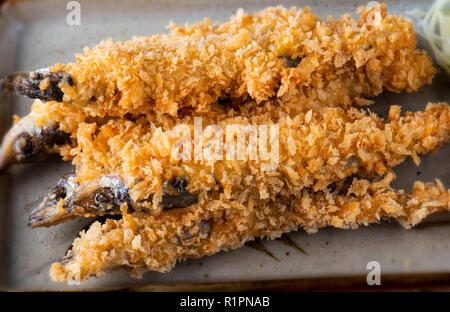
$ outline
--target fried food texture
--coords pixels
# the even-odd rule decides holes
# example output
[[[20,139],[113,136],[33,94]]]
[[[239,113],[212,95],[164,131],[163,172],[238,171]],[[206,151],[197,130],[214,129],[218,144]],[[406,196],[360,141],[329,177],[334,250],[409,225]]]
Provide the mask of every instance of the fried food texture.
[[[64,94],[63,100],[81,105],[88,109],[91,115],[102,116],[123,116],[128,113],[147,114],[151,112],[165,113],[175,116],[183,109],[188,108],[197,113],[203,113],[209,110],[211,104],[223,99],[253,99],[258,103],[274,97],[296,97],[303,100],[299,103],[306,111],[321,105],[347,107],[353,104],[364,105],[373,103],[365,98],[380,94],[385,89],[396,92],[417,90],[422,85],[430,82],[436,71],[429,56],[422,51],[416,50],[415,34],[411,22],[399,16],[389,15],[386,11],[385,4],[361,10],[359,19],[355,20],[348,14],[337,20],[329,18],[324,21],[312,14],[310,8],[299,9],[295,8],[271,7],[251,15],[239,10],[227,23],[213,24],[206,18],[204,22],[181,27],[171,23],[171,33],[144,37],[136,37],[129,41],[117,42],[106,40],[76,56],[76,62],[68,64],[55,64],[50,71],[55,73],[62,72],[71,76],[70,83],[63,81],[59,86]]]

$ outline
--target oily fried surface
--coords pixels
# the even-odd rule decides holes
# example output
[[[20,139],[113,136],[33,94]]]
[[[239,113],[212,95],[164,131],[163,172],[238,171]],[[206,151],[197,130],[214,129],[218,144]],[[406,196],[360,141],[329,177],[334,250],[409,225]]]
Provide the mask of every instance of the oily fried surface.
[[[76,166],[76,181],[82,187],[99,177],[114,174],[122,178],[133,201],[151,199],[154,208],[161,199],[163,183],[176,177],[182,178],[189,193],[196,196],[197,202],[183,209],[143,212],[121,204],[122,220],[107,219],[104,224],[96,222],[74,242],[72,249],[62,261],[52,265],[50,274],[53,281],[77,282],[123,265],[137,275],[147,270],[168,271],[180,260],[214,254],[221,250],[237,248],[256,237],[278,237],[283,233],[301,228],[312,233],[323,227],[352,228],[393,217],[406,227],[414,226],[430,213],[449,208],[449,192],[440,182],[428,183],[416,182],[411,193],[388,187],[394,175],[389,170],[410,155],[418,165],[419,155],[435,150],[450,139],[450,109],[447,103],[428,104],[425,111],[401,114],[399,106],[391,106],[387,121],[352,107],[372,104],[367,98],[380,94],[384,90],[410,92],[431,81],[435,73],[431,60],[423,51],[416,50],[415,35],[411,23],[401,17],[388,15],[384,4],[368,9],[362,8],[358,21],[346,14],[339,20],[320,20],[308,9],[268,8],[250,16],[240,11],[225,24],[213,24],[207,19],[202,23],[181,27],[173,25],[169,34],[135,38],[124,42],[105,41],[77,56],[74,64],[52,66],[52,72],[64,71],[72,76],[74,84],[61,83],[65,103],[35,101],[30,116],[36,126],[56,125],[63,131],[71,134],[72,143],[57,147],[59,153]],[[277,127],[279,136],[273,141],[268,140],[268,150],[279,144],[276,165],[267,171],[270,161],[251,158],[251,150],[245,149],[245,160],[220,160],[195,160],[191,149],[190,159],[174,159],[173,154],[184,140],[195,141],[194,116],[202,116],[202,127],[216,124],[223,133],[219,140],[225,147],[227,125]],[[345,179],[354,174],[371,177],[386,175],[383,181],[355,180],[348,186]],[[207,135],[201,143],[205,147],[214,143]],[[62,209],[63,199],[57,205]]]
[[[333,226],[339,228],[354,228],[387,218],[395,218],[406,227],[414,225],[433,212],[450,208],[450,199],[449,190],[445,189],[440,182],[428,183],[416,182],[411,193],[395,190],[388,186],[390,180],[385,180],[375,183],[355,179],[345,194],[327,192],[314,192],[306,189],[295,195],[287,197],[280,196],[276,201],[259,199],[255,194],[248,194],[239,200],[229,201],[224,194],[218,196],[214,195],[204,202],[187,209],[173,210],[158,216],[127,214],[125,206],[122,220],[107,220],[105,224],[95,223],[74,242],[73,247],[62,261],[52,265],[50,275],[53,280],[60,282],[78,283],[92,275],[100,276],[109,270],[124,266],[137,276],[148,270],[167,272],[179,261],[188,258],[196,258],[239,247],[256,237],[278,238],[282,233],[302,228],[311,233],[324,226]]]
[[[127,113],[146,114],[153,111],[177,116],[180,109],[189,108],[198,113],[206,112],[219,99],[229,98],[254,99],[257,103],[275,97],[295,97],[301,100],[299,105],[306,110],[322,105],[347,107],[354,103],[363,105],[372,103],[363,98],[379,94],[384,89],[398,92],[403,90],[412,91],[429,82],[435,73],[431,60],[424,52],[416,50],[415,33],[410,22],[399,16],[388,15],[384,4],[368,9],[362,8],[360,19],[355,20],[348,14],[337,20],[328,19],[324,22],[310,12],[310,8],[299,9],[295,8],[271,7],[252,15],[244,14],[241,9],[227,23],[213,24],[207,19],[202,23],[181,27],[172,24],[171,33],[137,38],[123,42],[104,41],[93,48],[85,48],[84,53],[76,55],[76,62],[67,65],[57,64],[52,68],[52,72],[65,71],[73,76],[74,86],[62,82],[60,86],[64,94],[64,101],[82,105],[94,116],[122,116]]]
[[[109,121],[103,125],[87,122],[79,124],[75,136],[77,146],[64,146],[60,152],[66,158],[71,158],[77,169],[77,181],[83,186],[98,177],[113,173],[122,177],[130,190],[132,200],[142,200],[159,191],[165,181],[177,177],[188,178],[187,191],[194,193],[221,188],[230,200],[245,191],[252,192],[263,199],[272,198],[284,189],[289,195],[300,191],[305,187],[312,187],[315,191],[326,189],[328,185],[353,174],[382,175],[409,156],[418,164],[420,155],[435,150],[450,139],[450,107],[445,103],[427,105],[425,111],[400,113],[400,107],[392,106],[389,114],[390,118],[387,122],[374,115],[352,108],[347,111],[337,108],[326,108],[319,114],[311,111],[291,117],[286,115],[273,117],[267,112],[248,118],[238,116],[218,115],[202,119],[204,129],[208,124],[218,125],[222,132],[219,142],[223,147],[221,160],[196,160],[194,155],[195,143],[193,117],[187,116],[174,124],[182,129],[181,133],[174,131],[172,118],[160,119],[158,128],[148,117],[132,121],[122,119]],[[227,126],[234,124],[246,126],[255,125],[278,126],[278,161],[274,168],[268,168],[273,159],[264,160],[259,156],[252,161],[248,135],[246,139],[245,160],[228,160],[226,154]],[[176,158],[173,153],[180,150],[180,142],[191,141],[190,160]],[[212,143],[213,137],[208,137],[205,132],[202,143],[204,149]],[[271,151],[273,147],[268,130],[266,150]]]
[[[280,131],[280,163],[276,171],[262,172],[259,161],[217,161],[213,163],[175,160],[170,158],[171,149],[180,137],[172,135],[171,130],[175,126],[185,125],[191,133],[194,117],[187,115],[180,119],[152,114],[134,120],[112,119],[101,122],[86,119],[81,115],[71,121],[66,119],[60,108],[73,109],[60,103],[38,104],[36,110],[61,112],[61,127],[72,127],[77,146],[64,146],[60,152],[67,158],[71,158],[77,167],[77,177],[83,185],[97,177],[113,172],[125,177],[134,199],[141,199],[158,192],[163,182],[175,176],[187,176],[189,192],[198,193],[199,203],[188,208],[164,212],[157,215],[123,212],[123,220],[109,220],[103,225],[96,223],[74,243],[73,249],[65,260],[52,266],[51,277],[56,281],[78,282],[92,275],[100,275],[107,270],[123,265],[128,266],[136,275],[148,270],[169,271],[178,260],[212,254],[224,249],[236,248],[255,237],[278,237],[281,233],[302,228],[312,233],[322,226],[352,228],[390,217],[395,218],[406,227],[416,224],[432,212],[448,208],[448,192],[441,184],[416,183],[412,194],[390,189],[386,182],[372,183],[364,180],[356,181],[344,194],[333,189],[329,184],[357,172],[377,174],[389,173],[389,169],[410,155],[418,163],[418,155],[436,149],[449,139],[450,121],[450,109],[447,103],[427,105],[425,111],[400,113],[400,106],[391,106],[388,122],[354,108],[345,111],[340,108],[323,108],[321,113],[310,111],[293,115],[274,109],[278,102],[267,101],[257,109],[252,108],[248,118],[219,109],[204,116],[202,125],[217,124],[222,127],[231,124],[278,124]],[[296,105],[290,102],[285,105]]]

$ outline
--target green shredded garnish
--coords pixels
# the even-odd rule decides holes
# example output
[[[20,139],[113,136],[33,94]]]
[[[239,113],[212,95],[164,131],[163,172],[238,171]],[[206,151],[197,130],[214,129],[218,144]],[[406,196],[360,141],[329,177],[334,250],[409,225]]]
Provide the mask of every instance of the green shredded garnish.
[[[427,12],[419,9],[415,9],[406,13],[410,16],[420,20],[419,26],[423,27],[423,34],[432,47],[437,63],[445,69],[450,75],[450,0],[437,0]]]

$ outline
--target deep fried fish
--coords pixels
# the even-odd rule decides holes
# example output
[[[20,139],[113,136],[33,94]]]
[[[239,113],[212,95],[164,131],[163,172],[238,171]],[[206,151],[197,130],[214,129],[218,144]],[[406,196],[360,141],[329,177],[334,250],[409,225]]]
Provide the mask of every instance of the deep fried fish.
[[[399,16],[388,15],[384,4],[367,9],[362,9],[359,21],[346,14],[339,20],[321,20],[311,13],[309,8],[302,9],[277,7],[266,9],[253,15],[244,14],[241,9],[227,23],[211,25],[208,19],[203,23],[183,27],[173,26],[170,34],[139,37],[123,42],[104,41],[92,49],[86,48],[83,54],[76,55],[76,63],[53,65],[49,72],[41,70],[30,74],[24,73],[9,75],[0,82],[3,89],[35,98],[68,102],[90,108],[93,115],[123,116],[128,113],[145,114],[152,112],[166,113],[175,116],[181,110],[188,108],[198,113],[208,111],[211,104],[225,98],[252,98],[258,103],[273,97],[296,96],[307,110],[319,105],[347,107],[354,103],[362,105],[372,103],[363,98],[378,95],[385,89],[397,92],[417,90],[421,85],[430,82],[436,71],[433,67],[431,59],[422,51],[416,50],[415,34],[411,22]]]
[[[168,211],[158,216],[146,214],[126,213],[126,205],[122,206],[123,216],[121,220],[107,219],[104,224],[96,222],[75,240],[72,248],[61,261],[51,266],[50,275],[53,280],[58,282],[79,283],[92,275],[101,276],[107,271],[124,267],[137,277],[149,270],[168,272],[177,262],[190,258],[197,258],[214,254],[222,250],[234,249],[242,246],[245,242],[264,237],[275,238],[286,232],[302,229],[312,233],[325,226],[352,229],[385,219],[394,218],[407,228],[417,224],[428,215],[437,211],[450,209],[450,193],[439,181],[428,183],[416,182],[411,193],[392,189],[388,185],[388,180],[370,184],[367,180],[355,179],[345,195],[336,195],[330,192],[313,192],[307,189],[289,197],[280,196],[275,200],[258,198],[255,194],[249,194],[238,201],[229,201],[223,194],[194,207]]]
[[[85,185],[98,177],[115,174],[121,177],[134,201],[142,200],[161,190],[163,183],[175,177],[188,178],[187,191],[194,193],[222,187],[227,196],[247,190],[265,198],[276,195],[283,186],[288,186],[290,192],[295,193],[306,187],[312,187],[314,191],[323,190],[330,184],[356,173],[371,176],[384,174],[411,155],[417,165],[420,161],[418,155],[435,150],[450,139],[450,108],[448,104],[428,104],[424,111],[406,112],[401,116],[399,106],[392,106],[389,113],[390,119],[386,121],[376,116],[353,108],[347,111],[337,108],[325,108],[322,113],[306,112],[292,117],[286,116],[273,120],[266,113],[247,118],[237,116],[226,118],[222,120],[203,118],[204,135],[194,135],[194,118],[188,117],[176,126],[183,131],[164,130],[143,117],[135,121],[113,120],[101,126],[91,123],[80,124],[76,136],[77,146],[64,151],[72,156],[79,184]],[[265,125],[267,129],[266,143],[269,156],[274,151],[273,158],[264,159],[251,148],[250,133],[245,137],[242,161],[237,159],[239,141],[231,136],[227,138],[227,129],[229,125],[252,126]],[[207,125],[217,126],[223,136],[215,137],[207,134]],[[278,140],[271,141],[269,133],[271,125],[278,129]],[[202,160],[196,159],[195,149],[202,146]],[[227,149],[236,151],[234,158],[228,159]]]
[[[54,201],[53,191],[49,193],[50,203],[46,199],[30,217],[30,226],[51,225],[62,218],[81,216],[107,215],[120,213],[120,206],[126,202],[130,211],[144,211],[155,215],[171,208],[184,208],[208,200],[204,195],[211,191],[224,193],[228,200],[237,200],[246,193],[257,194],[258,198],[275,200],[279,195],[288,196],[299,193],[305,188],[310,188],[314,191],[326,191],[337,182],[355,174],[371,177],[388,173],[392,167],[402,162],[410,155],[416,163],[420,162],[418,155],[435,150],[450,139],[450,107],[446,104],[429,104],[424,112],[407,112],[401,118],[399,106],[392,106],[390,112],[391,121],[385,121],[373,115],[353,109],[346,112],[338,108],[323,109],[322,114],[310,112],[292,117],[282,117],[275,123],[279,128],[279,146],[277,167],[266,170],[262,169],[266,162],[248,157],[244,160],[194,160],[172,159],[172,150],[179,140],[179,133],[174,138],[170,130],[164,131],[145,120],[138,120],[135,124],[129,121],[115,120],[97,128],[91,124],[80,125],[80,130],[87,126],[88,132],[78,132],[78,146],[69,151],[77,168],[77,175],[74,179],[81,186]],[[272,123],[264,114],[252,118],[232,117],[224,119],[220,123],[225,129],[228,124],[247,125],[264,121]],[[190,139],[192,126],[186,119],[185,128]],[[203,147],[210,144],[208,138],[202,141]]]

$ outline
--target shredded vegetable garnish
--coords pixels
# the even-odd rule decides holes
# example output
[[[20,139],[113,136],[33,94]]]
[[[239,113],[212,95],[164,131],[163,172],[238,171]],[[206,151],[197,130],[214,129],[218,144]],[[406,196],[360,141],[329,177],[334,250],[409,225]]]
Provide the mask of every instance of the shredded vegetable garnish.
[[[450,0],[437,0],[427,12],[420,9],[415,9],[408,12],[407,15],[420,20],[418,25],[422,27],[424,36],[430,44],[435,55],[437,63],[445,69],[450,75]]]

